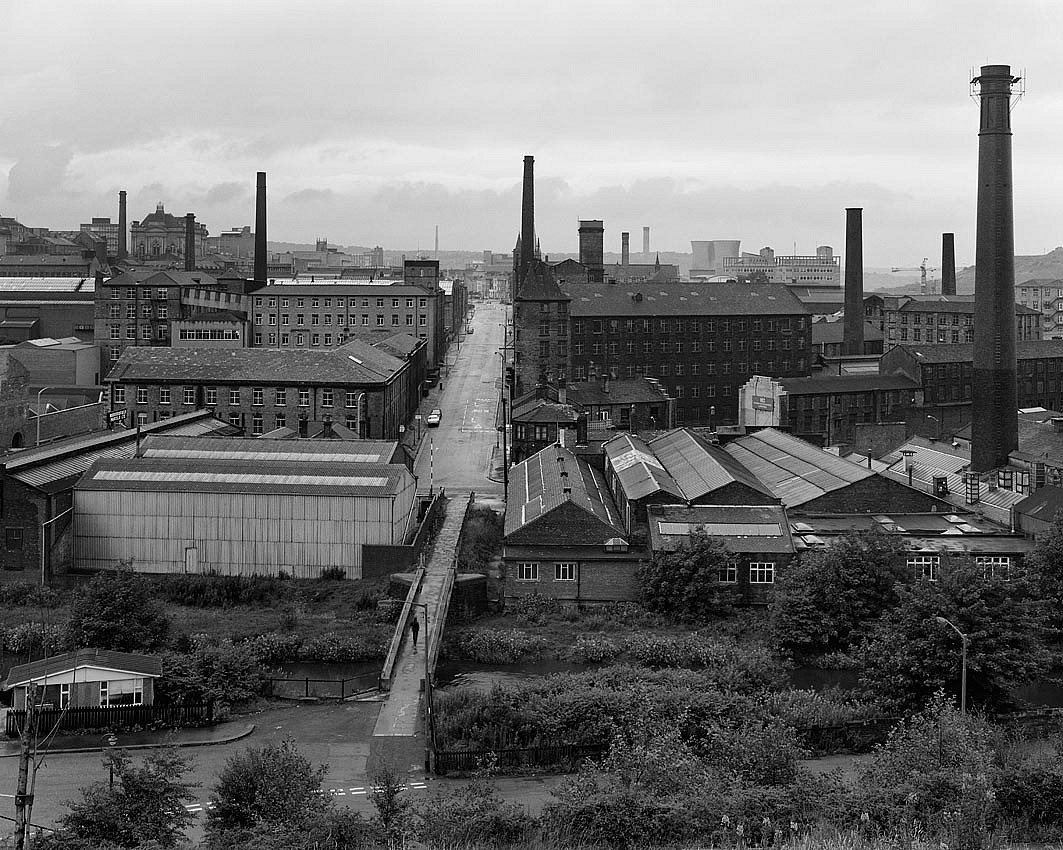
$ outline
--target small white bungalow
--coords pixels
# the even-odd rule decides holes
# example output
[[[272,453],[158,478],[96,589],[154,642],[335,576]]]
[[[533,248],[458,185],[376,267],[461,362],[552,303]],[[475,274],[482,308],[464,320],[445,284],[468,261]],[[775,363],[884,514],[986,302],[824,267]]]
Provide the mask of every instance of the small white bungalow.
[[[13,709],[25,710],[28,687],[33,683],[43,692],[41,704],[45,708],[89,708],[152,705],[154,700],[154,680],[161,676],[162,666],[160,657],[132,653],[86,648],[13,667],[3,685],[3,690],[13,690]]]

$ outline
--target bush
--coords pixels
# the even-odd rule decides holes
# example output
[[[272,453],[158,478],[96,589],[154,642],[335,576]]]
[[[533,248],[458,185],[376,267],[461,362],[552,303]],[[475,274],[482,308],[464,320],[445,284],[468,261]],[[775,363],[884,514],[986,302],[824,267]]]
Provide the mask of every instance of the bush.
[[[303,642],[296,636],[268,633],[247,638],[239,642],[240,647],[247,650],[260,664],[273,664],[298,661]]]
[[[570,653],[570,660],[579,663],[598,663],[615,661],[617,657],[625,651],[627,645],[625,641],[618,641],[603,637],[580,635]]]
[[[250,701],[264,694],[269,673],[249,647],[244,644],[234,644],[228,640],[213,642],[201,637],[194,639],[194,649],[190,654],[168,653],[164,656],[163,675],[158,681],[157,687],[162,700],[172,702],[212,702],[221,707]]]
[[[716,686],[724,690],[747,692],[780,684],[786,667],[771,656],[766,648],[758,646],[740,646],[735,641],[700,635],[695,632],[679,637],[640,634],[629,640],[627,650],[634,661],[649,667],[662,668],[673,667],[703,670]]]
[[[343,568],[338,566],[334,566],[323,569],[318,577],[318,580],[324,581],[346,580],[346,570]]]
[[[485,573],[493,557],[501,551],[503,531],[503,521],[501,516],[489,508],[475,505],[467,514],[462,532],[461,546],[457,558],[458,571]]]
[[[312,637],[305,641],[299,650],[299,660],[304,661],[339,663],[356,663],[385,659],[391,634],[377,628],[373,634],[367,635],[346,636],[330,632]]]
[[[0,641],[4,652],[19,655],[38,655],[45,656],[55,654],[68,646],[68,631],[65,626],[45,623],[30,622],[0,627]]]
[[[445,847],[468,844],[478,847],[503,847],[529,838],[536,826],[536,822],[519,803],[505,802],[491,784],[485,778],[475,778],[470,784],[451,792],[420,800],[412,808],[413,832],[417,839],[430,847]]]
[[[559,618],[563,607],[558,599],[535,593],[506,602],[507,613],[512,613],[520,625],[536,625],[541,626]]]
[[[1022,833],[1028,837],[1058,836],[1063,824],[1063,767],[1056,762],[1023,764],[998,771],[995,777],[996,798],[1002,816],[1024,827]]]
[[[69,624],[69,644],[74,647],[87,647],[133,652],[149,652],[163,646],[170,626],[169,618],[162,604],[155,594],[155,586],[152,581],[127,569],[97,573],[78,593],[71,607],[71,618]]]
[[[445,650],[448,658],[495,664],[512,664],[524,660],[539,660],[548,643],[542,637],[517,629],[474,628],[461,630],[447,640]]]
[[[731,613],[736,597],[735,591],[719,583],[718,576],[721,569],[734,562],[734,556],[721,541],[702,532],[691,533],[687,542],[672,551],[659,551],[647,562],[640,563],[636,573],[644,604],[652,610],[673,615],[690,622],[700,622]]]
[[[807,689],[789,689],[764,695],[765,706],[769,712],[794,726],[826,726],[867,719],[881,715],[881,711],[873,704],[849,697],[837,689],[818,691]]]
[[[161,576],[156,579],[156,592],[160,598],[173,604],[201,608],[230,608],[243,605],[250,606],[271,606],[291,595],[291,584],[282,583],[278,578],[262,576],[225,576],[209,574],[195,575],[183,575]]]
[[[43,586],[28,582],[20,581],[16,582],[0,584],[0,604],[15,606],[20,606],[46,608],[57,608],[63,603],[63,597],[61,593],[47,585]]]

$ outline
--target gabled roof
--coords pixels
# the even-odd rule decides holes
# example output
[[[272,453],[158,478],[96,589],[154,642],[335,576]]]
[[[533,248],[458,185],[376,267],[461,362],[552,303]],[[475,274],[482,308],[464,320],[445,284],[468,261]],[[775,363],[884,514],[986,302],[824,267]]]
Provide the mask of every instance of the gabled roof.
[[[85,667],[92,667],[131,673],[138,677],[158,678],[163,671],[160,657],[92,648],[85,648],[12,667],[3,685],[4,690]]]
[[[517,300],[532,301],[570,301],[571,297],[560,289],[549,266],[544,261],[534,261],[529,268],[516,296]]]
[[[721,448],[710,444],[687,429],[678,429],[652,439],[648,444],[680,487],[686,499],[692,501],[731,483],[737,482],[770,497],[772,492],[747,469]]]
[[[186,381],[204,382],[289,385],[293,383],[324,384],[369,384],[387,381],[405,365],[404,361],[361,340],[355,340],[332,349],[198,348],[144,347],[127,347],[107,378],[108,383],[136,381],[175,383]]]
[[[634,379],[609,380],[607,392],[602,381],[592,381],[569,383],[567,389],[569,402],[577,405],[608,404],[626,404],[644,402],[664,402],[667,398],[659,383],[645,378]]]
[[[574,507],[585,513],[585,525],[575,531],[585,545],[604,543],[607,538],[624,536],[623,525],[601,474],[560,445],[554,444],[513,467],[510,473],[509,495],[504,528],[506,537],[531,526],[556,510]]]
[[[727,443],[725,450],[765,484],[788,508],[800,505],[874,475],[873,471],[832,454],[793,436],[771,428],[766,428]]]
[[[606,460],[619,480],[628,500],[642,499],[655,493],[662,492],[681,501],[686,500],[679,484],[665,468],[663,464],[646,442],[636,435],[624,433],[606,442],[603,447]]]

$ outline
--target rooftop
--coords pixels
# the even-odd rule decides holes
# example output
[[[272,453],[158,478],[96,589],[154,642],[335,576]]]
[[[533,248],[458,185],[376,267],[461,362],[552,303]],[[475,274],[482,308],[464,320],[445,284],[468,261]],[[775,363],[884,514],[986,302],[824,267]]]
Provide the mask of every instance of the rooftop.
[[[91,667],[131,673],[141,676],[154,678],[160,676],[162,672],[161,659],[157,656],[146,655],[91,648],[83,648],[20,665],[11,668],[3,685],[3,690],[40,680],[84,667]]]
[[[127,347],[107,377],[107,382],[130,382],[134,381],[176,383],[186,381],[249,384],[361,384],[385,382],[405,366],[404,361],[358,339],[333,349],[202,348]]]
[[[406,467],[390,464],[357,464],[345,469],[329,463],[308,463],[304,458],[298,461],[258,459],[252,466],[241,460],[212,460],[205,465],[202,458],[148,458],[102,459],[95,462],[76,485],[76,491],[146,491],[285,494],[309,496],[365,496],[390,497],[401,491],[411,477]]]
[[[95,287],[95,277],[4,277],[0,276],[0,295],[14,292],[25,293],[94,293]]]
[[[678,506],[650,505],[647,510],[651,547],[654,552],[662,550],[671,551],[684,544],[693,532],[702,531],[711,536],[722,540],[733,553],[792,553],[794,548],[784,508],[780,505],[758,506]]]
[[[874,475],[872,470],[836,456],[798,438],[772,428],[766,428],[727,443],[725,450],[769,488],[788,508],[805,504],[829,492],[843,488]]]
[[[590,381],[567,384],[567,397],[570,402],[580,406],[636,403],[649,402],[661,402],[667,399],[659,383],[642,378],[634,379],[610,380],[607,385],[602,381]]]
[[[914,313],[940,313],[973,314],[975,308],[973,295],[954,296],[939,295],[933,300],[915,299],[909,300],[899,307],[899,312]],[[1015,304],[1016,314],[1041,315],[1039,311],[1020,304]]]
[[[783,284],[752,285],[735,283],[647,282],[640,284],[578,284],[565,286],[565,290],[571,298],[570,311],[571,316],[617,316],[646,317],[666,315],[682,316],[699,315],[747,316],[784,315],[807,316],[811,311]]]
[[[844,332],[844,321],[820,321],[812,323],[810,334],[813,345],[820,344],[839,344],[843,342]],[[874,324],[865,321],[864,328],[864,341],[881,341],[883,337],[882,331]]]
[[[853,374],[849,375],[818,375],[809,377],[779,378],[780,383],[788,395],[795,396],[803,395],[853,393],[873,391],[914,390],[919,389],[920,384],[902,375]]]
[[[378,464],[390,463],[396,452],[397,442],[381,440],[331,441],[263,440],[259,437],[252,438],[222,437],[186,437],[161,434],[144,438],[139,456],[149,458],[189,459],[194,458],[228,461],[273,461]]]
[[[1016,504],[1014,508],[1015,512],[1033,518],[1047,522],[1052,522],[1058,513],[1063,510],[1063,488],[1052,486],[1045,486],[1038,489],[1032,494]]]
[[[918,362],[928,364],[973,362],[973,344],[962,343],[960,344],[920,345],[900,345],[895,347],[907,352]],[[1016,355],[1018,360],[1028,360],[1046,358],[1063,358],[1063,340],[1029,340],[1016,342]]]
[[[586,513],[588,519],[598,521],[572,530],[575,538],[586,545],[600,544],[613,537],[624,537],[623,526],[601,474],[579,459],[568,450],[556,444],[548,447],[513,467],[510,472],[509,501],[505,517],[505,533],[507,538],[544,517],[551,512],[567,504],[571,504]],[[597,534],[602,539],[590,539],[589,532]]]

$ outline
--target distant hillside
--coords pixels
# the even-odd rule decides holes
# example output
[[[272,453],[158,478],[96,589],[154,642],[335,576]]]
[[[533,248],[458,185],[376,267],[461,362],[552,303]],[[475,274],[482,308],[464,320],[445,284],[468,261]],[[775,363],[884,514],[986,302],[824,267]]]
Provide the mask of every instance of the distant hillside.
[[[1032,279],[1058,279],[1063,280],[1063,247],[1058,247],[1052,251],[1043,255],[1021,256],[1015,256],[1015,280],[1017,285]],[[962,294],[970,294],[974,292],[975,276],[975,266],[970,266],[957,271],[957,293]]]

